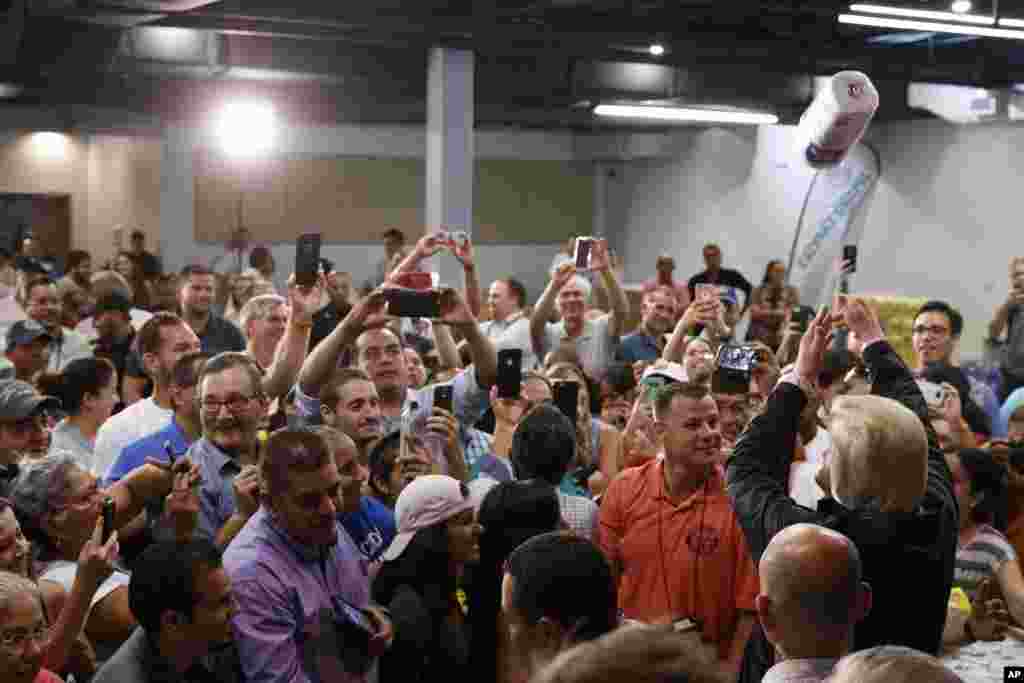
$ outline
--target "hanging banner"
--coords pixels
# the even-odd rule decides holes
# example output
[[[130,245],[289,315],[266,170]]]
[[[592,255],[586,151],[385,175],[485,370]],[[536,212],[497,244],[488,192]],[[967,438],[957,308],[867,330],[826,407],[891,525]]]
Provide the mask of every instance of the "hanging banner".
[[[842,256],[842,246],[859,244],[864,225],[868,202],[880,174],[880,165],[877,153],[864,143],[858,143],[839,166],[823,169],[818,172],[809,188],[790,258],[788,273],[788,283],[798,289],[801,303],[819,309],[830,302],[837,278],[836,262]]]

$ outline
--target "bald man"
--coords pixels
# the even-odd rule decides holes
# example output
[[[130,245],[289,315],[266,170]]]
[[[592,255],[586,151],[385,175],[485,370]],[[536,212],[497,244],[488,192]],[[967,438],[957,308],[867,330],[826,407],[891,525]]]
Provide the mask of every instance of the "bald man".
[[[962,678],[946,667],[935,657],[910,648],[898,646],[878,646],[846,657],[836,665],[833,675],[828,679],[829,683],[924,683],[963,683]]]
[[[848,653],[852,644],[853,626],[869,612],[871,604],[871,589],[861,581],[862,569],[859,552],[851,540],[839,533],[814,524],[796,524],[778,532],[765,550],[759,563],[760,592],[755,602],[759,620],[767,639],[775,649],[778,662],[765,675],[762,683],[811,682],[825,680],[839,658]]]
[[[936,655],[940,650],[958,538],[959,515],[950,472],[928,420],[927,405],[910,371],[884,337],[876,315],[861,299],[842,300],[842,314],[834,317],[823,310],[801,340],[797,362],[781,379],[758,416],[752,421],[727,464],[727,488],[753,556],[758,562],[775,534],[797,523],[817,524],[846,535],[861,553],[864,580],[872,586],[873,608],[854,628],[853,651],[885,644],[904,645]],[[829,493],[814,510],[798,504],[787,495],[788,477],[803,412],[817,411],[821,388],[818,384],[833,323],[842,319],[863,344],[863,359],[873,383],[870,394],[833,400],[827,421],[833,440],[833,454],[820,473],[821,489]],[[758,624],[748,642],[740,678],[741,683],[759,682],[776,661],[776,651]]]

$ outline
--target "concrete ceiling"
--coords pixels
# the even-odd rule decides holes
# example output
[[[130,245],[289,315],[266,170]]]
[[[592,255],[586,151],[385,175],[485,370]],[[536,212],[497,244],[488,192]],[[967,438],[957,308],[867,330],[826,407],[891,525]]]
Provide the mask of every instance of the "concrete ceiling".
[[[924,115],[906,105],[906,83],[920,81],[1001,87],[1024,80],[1024,44],[1008,40],[949,40],[927,34],[889,41],[882,32],[837,25],[834,17],[849,4],[832,0],[539,0],[531,3],[506,0],[365,0],[361,2],[257,0],[0,0],[0,67],[0,83],[12,86],[0,106],[103,107],[176,120],[190,120],[204,115],[227,97],[251,93],[270,98],[290,120],[312,123],[422,123],[425,118],[427,49],[438,43],[476,51],[476,124],[586,129],[604,126],[591,115],[589,106],[608,99],[654,99],[772,109],[791,123],[810,99],[812,77],[854,67],[870,73],[882,92],[881,118],[897,119]],[[1001,13],[1024,17],[1024,0],[1001,0]],[[644,48],[657,40],[669,49],[665,56],[653,59]],[[905,5],[946,10],[943,3],[908,0]]]

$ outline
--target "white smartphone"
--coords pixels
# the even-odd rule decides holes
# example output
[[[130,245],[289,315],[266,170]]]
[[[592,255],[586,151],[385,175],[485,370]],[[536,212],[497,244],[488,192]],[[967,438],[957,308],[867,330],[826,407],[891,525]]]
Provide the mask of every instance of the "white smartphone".
[[[938,384],[928,381],[918,379],[917,383],[926,401],[927,405],[931,408],[940,408],[945,401],[946,396],[946,392],[945,388]]]

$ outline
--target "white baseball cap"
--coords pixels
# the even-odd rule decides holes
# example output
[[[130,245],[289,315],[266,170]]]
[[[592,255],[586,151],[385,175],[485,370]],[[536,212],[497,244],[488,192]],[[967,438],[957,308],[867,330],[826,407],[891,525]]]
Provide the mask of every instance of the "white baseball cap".
[[[407,485],[398,497],[395,508],[395,515],[398,533],[382,556],[384,561],[392,561],[400,557],[418,531],[455,517],[465,511],[474,509],[474,501],[463,484],[454,478],[446,475],[421,475]]]

